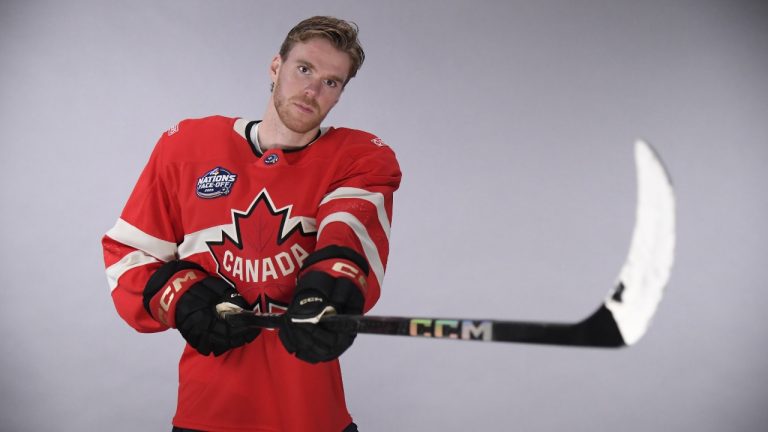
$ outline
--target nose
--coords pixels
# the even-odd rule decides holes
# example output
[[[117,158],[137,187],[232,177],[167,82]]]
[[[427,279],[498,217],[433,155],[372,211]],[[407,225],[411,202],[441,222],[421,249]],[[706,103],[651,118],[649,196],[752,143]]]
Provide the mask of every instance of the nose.
[[[319,92],[321,84],[321,80],[310,80],[305,87],[304,91],[305,95],[311,97],[315,97]]]

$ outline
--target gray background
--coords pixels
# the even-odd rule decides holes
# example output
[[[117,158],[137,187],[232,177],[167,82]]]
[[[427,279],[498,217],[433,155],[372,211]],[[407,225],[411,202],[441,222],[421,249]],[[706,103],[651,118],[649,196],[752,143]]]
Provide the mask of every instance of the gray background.
[[[391,259],[382,298],[373,312],[382,315],[425,315],[571,321],[591,313],[612,285],[629,246],[635,203],[632,141],[641,136],[656,145],[673,173],[679,201],[678,258],[666,297],[647,336],[631,349],[601,350],[361,336],[342,360],[350,410],[365,431],[486,430],[555,431],[757,431],[768,425],[766,362],[766,192],[768,150],[768,8],[763,1],[409,1],[336,1],[323,2],[189,1],[72,2],[8,1],[0,2],[0,176],[1,288],[0,427],[3,431],[168,431],[175,404],[176,366],[182,343],[177,333],[135,334],[114,312],[103,270],[99,238],[113,225],[158,136],[179,119],[217,114],[260,118],[268,96],[268,64],[290,26],[313,14],[335,14],[358,22],[368,58],[326,123],[374,131],[396,150],[405,176],[396,200]]]

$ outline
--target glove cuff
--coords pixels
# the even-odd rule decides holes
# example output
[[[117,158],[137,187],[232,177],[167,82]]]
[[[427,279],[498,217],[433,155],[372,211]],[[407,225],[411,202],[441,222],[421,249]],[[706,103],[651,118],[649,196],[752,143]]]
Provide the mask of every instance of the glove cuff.
[[[365,258],[354,250],[346,247],[331,245],[315,251],[308,256],[304,261],[298,277],[300,284],[296,287],[300,290],[303,284],[300,282],[308,275],[313,272],[321,272],[335,279],[347,280],[351,282],[360,292],[364,297],[367,291],[367,279],[369,272],[369,267]]]
[[[351,248],[335,245],[330,245],[317,250],[313,252],[303,260],[302,267],[302,271],[320,262],[327,260],[345,260],[350,262],[356,266],[357,270],[362,271],[365,276],[367,277],[369,273],[369,266],[367,260],[360,254]]]
[[[178,301],[187,290],[197,283],[208,277],[207,273],[201,270],[192,268],[179,271],[173,274],[159,290],[154,295],[149,298],[145,297],[145,304],[151,316],[156,320],[172,328],[176,328],[176,308]]]
[[[328,259],[309,266],[301,272],[297,289],[307,286],[317,288],[321,286],[326,287],[331,287],[342,283],[352,285],[365,297],[367,290],[367,286],[366,275],[351,261],[343,259]],[[316,278],[318,273],[324,275],[328,280],[323,283],[313,283],[309,281]]]

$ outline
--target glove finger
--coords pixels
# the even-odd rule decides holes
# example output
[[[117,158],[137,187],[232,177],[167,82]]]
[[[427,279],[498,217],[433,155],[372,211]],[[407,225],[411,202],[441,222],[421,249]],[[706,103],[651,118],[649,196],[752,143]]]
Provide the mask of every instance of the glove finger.
[[[336,357],[334,354],[335,348],[336,336],[326,330],[314,325],[310,325],[312,329],[307,329],[309,337],[304,340],[302,346],[296,352],[297,357],[303,360],[313,363],[330,360]]]
[[[338,357],[350,347],[353,343],[355,338],[356,338],[356,334],[343,334],[339,336],[336,347],[335,356]]]
[[[225,353],[229,351],[231,349],[225,344],[221,344],[223,345],[214,345],[212,351],[213,355],[216,357],[220,356]]]
[[[331,333],[333,338],[333,344],[324,349],[318,350],[317,354],[321,361],[327,361],[335,359],[342,355],[353,343],[356,336],[356,332],[347,332],[343,333]]]
[[[246,344],[254,340],[260,333],[261,329],[257,328],[236,328],[228,327],[229,335],[229,343],[231,347],[235,348]]]
[[[294,324],[290,326],[290,335],[297,351],[303,351],[310,350],[314,344],[313,337],[314,325],[310,324]]]
[[[338,343],[338,333],[332,332],[325,328],[316,325],[312,334],[312,341],[314,345],[324,352],[328,352],[332,350],[334,346]]]
[[[210,340],[210,334],[202,332],[200,336],[196,345],[189,344],[201,354],[205,356],[209,355],[212,352]]]
[[[209,328],[210,325],[213,318],[206,310],[197,310],[180,321],[177,321],[178,329],[182,334],[186,332],[188,333],[197,330],[201,331]]]
[[[278,336],[282,344],[288,353],[296,353],[296,344],[293,338],[290,330],[286,326],[278,331]]]
[[[189,320],[182,323],[178,329],[184,338],[192,347],[197,348],[201,345],[203,337],[205,332],[204,327],[198,326],[193,320]]]

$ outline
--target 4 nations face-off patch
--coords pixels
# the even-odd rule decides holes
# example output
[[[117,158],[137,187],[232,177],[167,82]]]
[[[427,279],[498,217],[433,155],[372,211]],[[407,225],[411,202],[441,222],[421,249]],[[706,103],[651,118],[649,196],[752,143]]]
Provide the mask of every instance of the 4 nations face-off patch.
[[[199,198],[210,199],[228,195],[231,191],[232,187],[237,179],[237,175],[221,167],[216,167],[198,178],[196,193]]]

